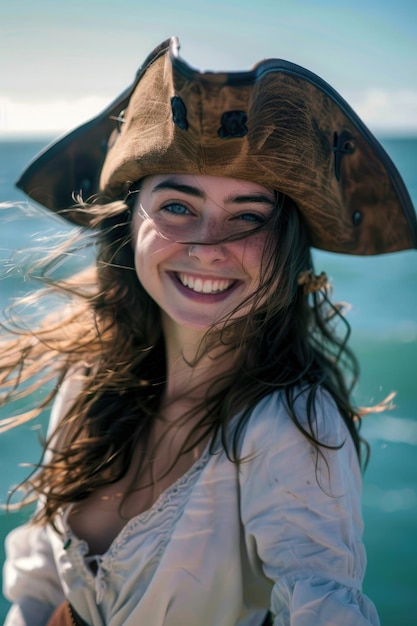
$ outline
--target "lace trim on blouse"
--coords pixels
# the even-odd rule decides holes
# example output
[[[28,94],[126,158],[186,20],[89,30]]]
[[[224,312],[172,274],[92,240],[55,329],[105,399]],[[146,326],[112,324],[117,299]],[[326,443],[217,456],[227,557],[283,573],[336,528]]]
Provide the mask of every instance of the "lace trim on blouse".
[[[95,588],[96,600],[98,604],[102,601],[107,588],[106,579],[110,573],[117,576],[118,570],[122,568],[123,558],[118,558],[132,535],[135,534],[135,549],[139,538],[141,534],[144,542],[149,538],[149,531],[152,530],[154,547],[152,562],[153,573],[157,566],[174,529],[176,522],[183,512],[190,493],[201,471],[205,466],[210,456],[210,442],[203,453],[186,472],[163,491],[151,507],[130,519],[114,539],[106,552],[101,555],[88,555],[89,549],[88,542],[77,537],[71,528],[68,519],[73,505],[68,506],[65,511],[61,511],[57,523],[58,530],[62,532],[63,538],[63,549],[65,556],[77,573],[68,571],[68,584],[73,576],[80,575],[90,587]],[[152,575],[147,564],[147,578]],[[90,565],[94,566],[95,573]]]

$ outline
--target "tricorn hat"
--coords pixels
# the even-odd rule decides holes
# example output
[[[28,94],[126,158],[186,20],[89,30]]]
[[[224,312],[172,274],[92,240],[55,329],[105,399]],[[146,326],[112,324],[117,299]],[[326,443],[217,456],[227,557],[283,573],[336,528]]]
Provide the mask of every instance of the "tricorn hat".
[[[233,177],[252,181],[290,196],[304,217],[312,246],[329,251],[353,254],[379,254],[417,247],[417,219],[411,200],[399,173],[384,149],[342,97],[323,80],[308,70],[286,61],[274,59],[262,61],[246,72],[202,73],[188,65],[179,55],[179,43],[175,37],[163,43],[148,56],[131,86],[98,116],[47,147],[25,170],[17,185],[34,200],[76,223],[88,223],[85,213],[69,210],[78,194],[105,203],[125,197],[131,185],[147,175],[183,173]]]

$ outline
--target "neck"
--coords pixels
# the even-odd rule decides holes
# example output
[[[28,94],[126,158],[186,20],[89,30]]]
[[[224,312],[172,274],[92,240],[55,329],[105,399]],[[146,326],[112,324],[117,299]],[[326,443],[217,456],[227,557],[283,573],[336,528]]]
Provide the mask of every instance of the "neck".
[[[183,328],[171,323],[171,320],[163,318],[162,322],[166,348],[167,370],[166,399],[170,400],[180,397],[190,401],[190,403],[203,399],[209,385],[215,380],[219,380],[223,374],[230,372],[237,363],[238,353],[218,344],[214,346],[208,345],[205,332]]]

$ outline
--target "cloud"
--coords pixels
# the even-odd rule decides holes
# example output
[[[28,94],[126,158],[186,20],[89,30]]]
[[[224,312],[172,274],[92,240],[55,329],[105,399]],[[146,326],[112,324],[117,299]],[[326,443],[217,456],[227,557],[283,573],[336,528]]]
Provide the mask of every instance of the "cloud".
[[[21,102],[8,99],[0,98],[0,135],[4,135],[55,133],[59,133],[70,130],[76,126],[85,122],[96,115],[109,104],[111,98],[95,96],[76,99],[71,101],[59,100],[44,102]]]
[[[93,117],[106,107],[110,101],[110,97],[93,96],[70,100],[58,100],[43,102],[23,102],[0,98],[0,135],[7,136],[30,134],[61,133],[71,129]],[[370,89],[365,91],[348,93],[346,98],[353,108],[371,130],[377,133],[387,132],[393,134],[417,133],[417,90],[406,90],[390,91],[379,89]]]
[[[417,90],[406,90],[390,91],[379,89],[370,89],[361,93],[351,94],[349,101],[352,106],[362,120],[374,131],[383,131],[405,133],[410,132],[417,133]]]

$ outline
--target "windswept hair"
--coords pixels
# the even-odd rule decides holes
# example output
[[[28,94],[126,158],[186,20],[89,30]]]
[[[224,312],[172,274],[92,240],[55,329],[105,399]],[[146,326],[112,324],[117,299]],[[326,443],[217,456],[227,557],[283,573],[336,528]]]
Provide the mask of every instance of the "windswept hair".
[[[69,503],[83,500],[99,487],[117,481],[126,474],[138,440],[145,446],[149,443],[152,423],[157,415],[166,379],[165,347],[158,308],[142,286],[135,272],[131,230],[131,214],[133,199],[104,205],[80,206],[79,211],[88,211],[94,230],[81,230],[72,242],[50,255],[36,270],[45,287],[34,296],[38,302],[52,294],[66,297],[66,306],[57,307],[36,329],[30,329],[11,316],[3,325],[3,339],[0,345],[0,389],[3,393],[2,403],[26,396],[47,386],[49,391],[35,409],[4,421],[5,428],[33,419],[54,399],[61,384],[72,371],[79,380],[80,391],[46,445],[53,453],[41,461],[23,484],[25,494],[21,503],[26,504],[42,495],[45,505],[34,518],[40,523],[53,523],[58,510]],[[273,391],[282,390],[292,420],[319,452],[324,446],[315,430],[314,400],[319,389],[327,390],[334,399],[361,457],[360,410],[352,405],[351,394],[358,376],[358,362],[348,346],[349,327],[340,306],[331,303],[328,284],[310,295],[297,281],[302,272],[314,272],[307,232],[299,212],[291,199],[280,197],[268,226],[268,235],[259,288],[245,303],[245,315],[238,316],[239,308],[226,317],[220,327],[209,329],[201,348],[202,354],[216,345],[239,356],[234,368],[211,382],[203,402],[195,407],[195,415],[202,416],[185,442],[180,454],[190,449],[208,436],[219,437],[230,460],[238,463],[239,436],[256,404]],[[67,279],[52,277],[64,257],[87,240],[96,249],[96,265]],[[307,394],[308,425],[302,424],[295,410],[296,399],[301,392]],[[228,435],[229,419],[240,414],[232,440]]]

